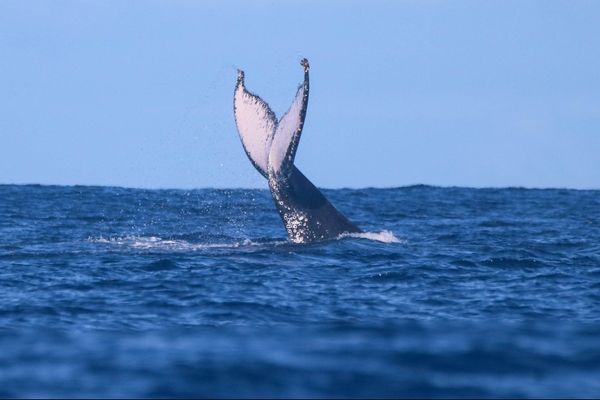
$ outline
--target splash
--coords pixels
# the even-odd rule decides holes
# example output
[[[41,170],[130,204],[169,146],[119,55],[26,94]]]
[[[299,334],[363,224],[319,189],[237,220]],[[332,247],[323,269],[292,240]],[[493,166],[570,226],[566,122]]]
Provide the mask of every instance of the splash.
[[[92,243],[111,245],[141,250],[158,250],[181,251],[197,251],[209,249],[231,249],[261,246],[276,246],[295,243],[286,240],[254,241],[247,239],[230,243],[195,243],[184,240],[170,239],[165,239],[155,236],[146,236],[129,235],[118,237],[89,237],[87,240]],[[397,238],[391,231],[384,230],[380,232],[344,233],[337,238],[338,240],[346,238],[358,238],[387,243],[405,243],[405,241]]]
[[[309,229],[308,224],[308,218],[304,213],[300,212],[293,212],[289,213],[284,213],[284,221],[286,228],[288,232],[290,241],[294,243],[304,243],[308,241],[305,234]]]
[[[93,243],[108,244],[144,250],[153,250],[192,251],[221,248],[236,248],[250,246],[264,245],[266,243],[259,243],[246,239],[242,241],[231,243],[194,243],[183,240],[165,239],[154,236],[141,236],[130,235],[122,237],[104,238],[105,237],[93,238],[87,240]],[[277,244],[281,242],[273,242],[269,244]]]
[[[394,233],[388,230],[384,230],[379,232],[373,232],[351,233],[345,233],[339,236],[339,239],[344,238],[359,238],[391,244],[392,243],[406,243],[406,241],[397,238]]]

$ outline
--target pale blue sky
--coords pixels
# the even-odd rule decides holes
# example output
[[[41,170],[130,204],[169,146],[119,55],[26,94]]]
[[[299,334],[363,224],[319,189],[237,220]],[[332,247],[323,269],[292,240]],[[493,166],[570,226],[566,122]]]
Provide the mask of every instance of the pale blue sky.
[[[239,141],[232,113],[232,99],[237,66],[245,70],[247,87],[267,100],[278,114],[285,112],[303,75],[298,60],[305,55],[311,62],[311,99],[296,164],[317,185],[323,187],[399,186],[420,183],[439,185],[600,188],[600,1],[396,1],[392,2],[254,1],[245,2],[157,1],[1,1],[0,9],[0,183],[89,184],[143,187],[267,187],[261,176],[250,165]]]

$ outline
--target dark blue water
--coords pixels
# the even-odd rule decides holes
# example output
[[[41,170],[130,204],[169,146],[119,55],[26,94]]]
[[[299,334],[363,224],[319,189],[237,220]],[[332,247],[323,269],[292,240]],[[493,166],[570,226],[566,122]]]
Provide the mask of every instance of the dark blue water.
[[[0,186],[0,397],[60,396],[243,396],[403,396],[496,396],[600,396],[600,191],[440,188],[421,186],[403,188],[325,191],[334,204],[370,234],[309,245],[289,245],[269,193],[262,190],[148,190],[90,187]]]

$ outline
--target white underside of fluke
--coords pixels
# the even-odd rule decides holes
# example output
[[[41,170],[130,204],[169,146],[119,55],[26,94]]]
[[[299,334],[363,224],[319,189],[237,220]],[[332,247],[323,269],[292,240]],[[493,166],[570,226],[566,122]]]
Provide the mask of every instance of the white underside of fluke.
[[[275,115],[271,110],[266,102],[246,90],[242,81],[236,88],[234,98],[234,111],[236,123],[245,151],[250,159],[259,171],[266,176],[268,168],[268,160],[271,144],[277,123]]]
[[[246,90],[242,72],[234,93],[234,111],[236,123],[241,140],[247,155],[258,170],[267,178],[270,172],[278,175],[283,168],[292,165],[302,129],[308,100],[308,74],[305,74],[305,82],[299,86],[295,97],[290,107],[280,120],[277,120],[275,115],[266,102],[259,97]]]
[[[283,166],[287,163],[291,165],[294,159],[296,147],[302,130],[303,122],[303,106],[305,111],[305,105],[303,101],[306,95],[305,85],[303,85],[298,88],[296,95],[292,104],[284,116],[280,119],[276,128],[269,153],[268,160],[269,168],[271,168],[273,173],[278,174]]]

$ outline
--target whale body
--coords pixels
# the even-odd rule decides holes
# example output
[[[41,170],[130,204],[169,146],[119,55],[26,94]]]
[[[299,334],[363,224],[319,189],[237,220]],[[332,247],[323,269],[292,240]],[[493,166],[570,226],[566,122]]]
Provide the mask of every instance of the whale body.
[[[267,180],[274,202],[285,227],[289,240],[295,243],[305,243],[336,238],[345,233],[358,233],[362,231],[335,208],[322,193],[294,164],[295,156],[305,120],[309,94],[309,67],[308,60],[304,59],[300,61],[304,69],[304,81],[298,88],[292,104],[286,113],[278,120],[268,104],[258,96],[248,91],[245,86],[245,73],[239,69],[234,95],[234,114],[237,127],[245,152],[253,165]]]

